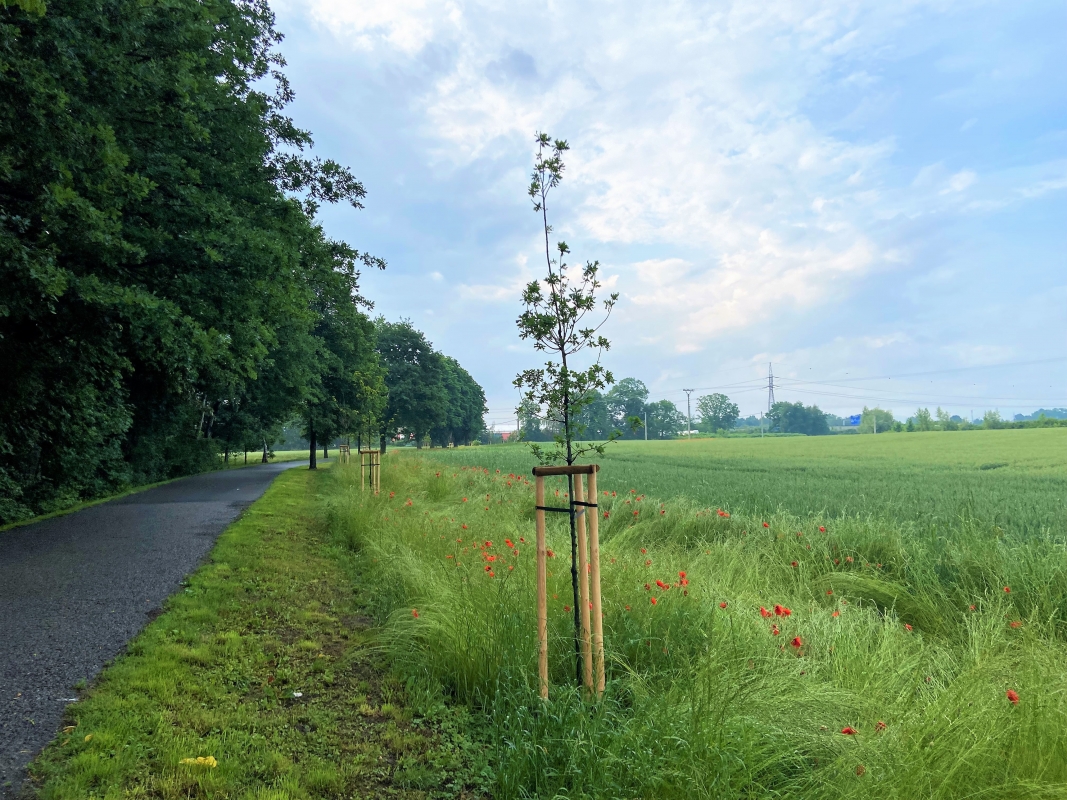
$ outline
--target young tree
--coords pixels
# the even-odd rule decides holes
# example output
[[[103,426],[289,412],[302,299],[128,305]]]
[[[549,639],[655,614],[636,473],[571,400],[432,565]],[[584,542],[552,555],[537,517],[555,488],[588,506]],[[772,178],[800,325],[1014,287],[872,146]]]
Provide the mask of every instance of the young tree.
[[[929,431],[933,430],[933,423],[931,414],[928,408],[918,408],[916,411],[914,416],[916,428],[920,431]]]
[[[522,398],[540,409],[544,418],[559,425],[559,430],[550,449],[533,443],[530,450],[542,465],[562,461],[569,465],[588,453],[603,453],[606,442],[578,444],[584,427],[577,421],[581,410],[591,402],[592,392],[602,390],[613,382],[613,376],[600,363],[600,357],[611,345],[599,332],[619,297],[616,291],[603,301],[604,318],[595,326],[586,322],[586,317],[597,308],[596,291],[600,286],[598,261],[587,261],[577,280],[571,278],[566,258],[570,251],[565,242],[557,242],[555,259],[550,244],[551,227],[547,215],[548,195],[560,184],[565,167],[562,155],[570,148],[565,140],[552,140],[546,133],[536,135],[537,154],[528,192],[535,212],[540,213],[544,237],[547,274],[541,281],[532,281],[525,288],[522,298],[525,308],[517,321],[520,339],[532,341],[535,349],[550,356],[544,367],[525,370],[516,377],[514,385],[524,392]],[[581,659],[576,526],[574,509],[571,505],[570,522],[572,583],[577,676],[580,682],[582,671]],[[584,351],[592,355],[592,362],[584,369],[575,369],[574,358]],[[573,476],[568,476],[569,497],[573,498]],[[617,438],[614,432],[606,440]]]
[[[711,433],[720,429],[728,430],[733,428],[739,416],[739,407],[730,401],[729,397],[720,393],[715,393],[710,395],[701,396],[697,402],[697,409],[701,418],[701,427]]]

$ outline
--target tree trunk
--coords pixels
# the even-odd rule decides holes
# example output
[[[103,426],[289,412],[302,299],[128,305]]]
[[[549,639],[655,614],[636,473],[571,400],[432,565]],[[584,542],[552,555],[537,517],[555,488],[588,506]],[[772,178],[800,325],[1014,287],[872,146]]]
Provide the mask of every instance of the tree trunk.
[[[323,444],[323,456],[324,460],[329,458],[328,457],[328,453],[327,444]]]
[[[383,433],[380,438],[380,453],[384,455],[387,449],[387,438]]]
[[[268,448],[266,440],[264,438],[263,442],[263,446],[262,459],[261,463],[265,464],[268,463]]]
[[[315,436],[314,432],[313,415],[309,415],[309,431],[310,453],[310,457],[309,470],[317,470],[316,456],[317,456]]]

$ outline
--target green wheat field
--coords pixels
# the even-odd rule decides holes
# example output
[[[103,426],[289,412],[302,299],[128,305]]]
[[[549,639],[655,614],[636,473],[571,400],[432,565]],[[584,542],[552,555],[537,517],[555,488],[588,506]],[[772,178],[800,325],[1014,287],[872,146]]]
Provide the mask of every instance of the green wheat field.
[[[1067,429],[615,444],[599,460],[604,614],[609,686],[600,702],[590,702],[575,688],[568,535],[560,514],[550,521],[550,653],[553,687],[547,703],[537,698],[531,459],[523,445],[394,453],[386,457],[381,497],[359,492],[357,468],[333,467],[324,498],[330,530],[365,559],[377,588],[374,612],[384,621],[389,654],[419,703],[431,706],[446,699],[470,706],[490,751],[496,797],[763,798],[1024,798],[1067,796]],[[548,501],[564,503],[565,482],[549,483]]]

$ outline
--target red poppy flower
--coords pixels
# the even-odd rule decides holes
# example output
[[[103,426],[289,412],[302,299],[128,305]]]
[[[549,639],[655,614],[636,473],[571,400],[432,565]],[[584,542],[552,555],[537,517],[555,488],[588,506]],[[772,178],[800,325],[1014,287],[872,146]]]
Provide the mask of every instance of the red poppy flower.
[[[841,730],[841,733],[845,735],[855,735],[858,731],[849,726],[847,726]]]
[[[849,563],[853,563],[854,561],[853,557],[849,556],[846,557],[846,562]]]
[[[905,623],[905,626],[906,630],[911,631],[913,630],[913,628],[911,624]]]
[[[463,525],[462,523],[462,529],[464,529],[464,530],[468,529],[468,525],[464,523]]]
[[[973,612],[974,611],[976,610],[976,606],[972,604],[972,605],[969,606],[969,610]]]
[[[1007,699],[1014,705],[1018,705],[1020,699],[1018,693],[1011,689],[1006,692]]]
[[[727,602],[723,601],[724,602],[720,602],[719,606],[721,609],[725,609],[727,606]]]
[[[819,532],[825,532],[826,530],[827,529],[823,526],[820,526],[819,528]]]
[[[414,618],[418,618],[419,614],[417,609],[413,609],[412,611],[412,615]]]
[[[489,576],[490,578],[494,578],[495,576],[495,572],[491,570],[490,569]]]
[[[876,730],[880,731],[886,729],[886,723],[883,721],[878,721],[875,726]]]
[[[764,528],[769,528],[769,523],[765,522],[762,523],[762,524]]]
[[[791,566],[796,569],[799,565],[797,561],[795,560],[791,562]]]
[[[650,591],[651,587],[650,584],[647,583],[643,585],[646,591]]]
[[[565,605],[564,607],[564,611],[568,613],[572,610],[571,609],[569,605]]]
[[[803,644],[802,640],[800,636],[797,636],[792,639],[791,644],[794,648],[800,648]]]
[[[836,617],[835,618],[840,616],[840,614],[839,610],[835,610],[832,614],[832,617]]]
[[[652,605],[656,605],[657,603],[657,598],[653,596],[654,597],[650,597],[650,601]]]
[[[636,517],[639,515],[639,511],[638,510],[634,510],[633,512],[633,516]]]
[[[513,571],[514,569],[514,565],[509,565],[508,569],[510,570],[508,571]]]
[[[552,558],[556,555],[553,553],[555,552],[550,549],[546,549],[546,553],[547,557]]]
[[[603,514],[603,518],[606,519],[610,518],[609,517],[609,512],[607,511],[606,510]]]
[[[646,560],[645,564],[646,568],[647,566],[651,566],[652,562],[651,560]]]
[[[669,589],[670,587],[662,582],[661,580],[657,579],[655,583],[661,589]]]
[[[508,549],[513,549],[514,545],[512,541],[508,538],[505,539],[505,544]]]
[[[686,578],[687,574],[685,571],[679,571],[678,576],[683,579]]]
[[[525,543],[525,539],[524,537],[520,537],[520,543]]]
[[[1010,623],[1010,627],[1014,629],[1020,628],[1022,624],[1021,621],[1013,621],[1011,622]]]
[[[679,581],[679,585],[684,586],[682,587],[688,586],[689,582],[689,580],[685,578],[684,578]]]
[[[784,607],[780,604],[776,604],[774,607],[774,614],[777,616],[784,616],[785,614]]]
[[[641,548],[640,550],[641,554],[646,554],[647,552],[646,548]]]
[[[761,606],[760,611],[761,616],[765,618],[772,616],[772,612],[768,611],[766,608]]]
[[[780,631],[777,625],[772,625],[772,627],[771,632],[773,636],[777,636],[780,635]]]
[[[1010,593],[1010,591],[1011,591],[1009,586],[1005,586],[1004,585],[1003,590],[1006,593]]]
[[[827,590],[825,594],[829,596],[834,594],[832,590]]]
[[[631,606],[629,605],[625,605],[625,610],[627,611],[631,611]]]
[[[467,502],[468,500],[468,498],[467,497],[463,497],[462,500],[462,502]]]

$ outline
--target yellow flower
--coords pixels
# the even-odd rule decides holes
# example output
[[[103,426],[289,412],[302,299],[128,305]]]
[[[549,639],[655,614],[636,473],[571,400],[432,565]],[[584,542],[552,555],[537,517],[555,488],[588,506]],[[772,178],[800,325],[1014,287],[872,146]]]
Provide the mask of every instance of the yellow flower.
[[[181,759],[180,764],[205,766],[211,768],[217,767],[218,763],[216,759],[212,756],[201,757]]]
[[[93,734],[89,734],[84,737],[84,742],[88,742],[93,738]]]

